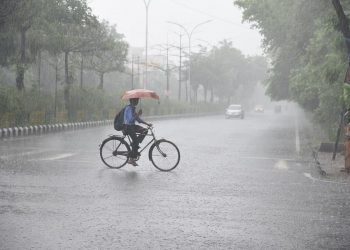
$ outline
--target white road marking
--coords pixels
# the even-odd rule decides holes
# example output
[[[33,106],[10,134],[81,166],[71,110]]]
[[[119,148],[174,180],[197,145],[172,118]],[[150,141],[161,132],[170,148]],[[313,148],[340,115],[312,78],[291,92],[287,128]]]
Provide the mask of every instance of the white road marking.
[[[45,158],[35,159],[38,161],[51,161],[58,160],[70,157],[76,155],[75,153],[66,153],[64,154],[60,154],[53,157]]]
[[[334,181],[324,180],[316,178],[315,178],[309,173],[304,173],[304,175],[307,179],[308,178],[314,182],[316,181],[321,182],[329,183],[333,184],[348,185],[346,186],[350,185],[348,182],[340,182]]]
[[[312,177],[310,173],[304,173],[304,176],[307,178],[312,179],[310,180],[315,181],[317,180],[313,177]]]
[[[286,161],[284,160],[279,160],[275,165],[274,167],[281,170],[288,170],[289,168]]]
[[[95,162],[91,161],[77,160],[57,160],[57,162],[68,163],[80,163],[85,164],[94,163],[96,163]],[[100,163],[100,161],[96,161],[97,164],[98,163]]]
[[[23,152],[15,154],[11,154],[0,156],[0,159],[8,159],[14,157],[20,157],[27,156],[31,155],[44,153],[49,151],[51,150],[35,150],[37,151],[33,151]]]
[[[241,156],[238,158],[245,159],[262,160],[270,160],[279,161],[294,162],[309,163],[310,161],[294,159],[290,158],[281,158],[267,157],[263,157],[247,156]]]

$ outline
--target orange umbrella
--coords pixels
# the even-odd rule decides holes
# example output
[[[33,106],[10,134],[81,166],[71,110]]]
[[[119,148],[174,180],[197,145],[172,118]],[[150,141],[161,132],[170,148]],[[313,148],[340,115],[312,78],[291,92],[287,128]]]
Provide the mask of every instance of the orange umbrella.
[[[133,98],[149,98],[158,99],[159,101],[159,97],[154,91],[145,89],[132,89],[134,90],[126,91],[122,97],[122,100],[127,100]]]

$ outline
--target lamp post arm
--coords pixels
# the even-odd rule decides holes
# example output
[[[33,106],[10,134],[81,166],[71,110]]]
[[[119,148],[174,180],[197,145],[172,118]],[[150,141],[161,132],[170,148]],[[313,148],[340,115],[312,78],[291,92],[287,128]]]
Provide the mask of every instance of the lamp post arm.
[[[182,25],[181,24],[169,21],[168,22],[168,23],[176,25],[182,28],[185,32],[188,37],[190,37],[190,34],[186,28]]]
[[[212,21],[213,20],[209,20],[205,21],[201,23],[198,24],[194,27],[193,28],[190,33],[189,35],[191,40],[191,38],[193,33],[199,26],[203,25]]]

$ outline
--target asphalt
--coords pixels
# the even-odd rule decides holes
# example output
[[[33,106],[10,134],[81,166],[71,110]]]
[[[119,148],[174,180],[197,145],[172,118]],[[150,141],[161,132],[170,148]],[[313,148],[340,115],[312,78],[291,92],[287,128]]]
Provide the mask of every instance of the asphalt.
[[[350,249],[350,216],[349,183],[335,179],[329,180],[319,174],[309,151],[308,123],[302,114],[292,112],[277,114],[268,111],[262,114],[248,113],[244,119],[224,119],[224,115],[154,121],[156,135],[170,140],[177,144],[181,152],[181,162],[174,171],[167,173],[161,172],[154,168],[145,154],[141,157],[138,168],[128,165],[119,170],[108,169],[99,158],[98,147],[102,140],[114,132],[110,126],[47,135],[4,139],[0,141],[0,249]]]

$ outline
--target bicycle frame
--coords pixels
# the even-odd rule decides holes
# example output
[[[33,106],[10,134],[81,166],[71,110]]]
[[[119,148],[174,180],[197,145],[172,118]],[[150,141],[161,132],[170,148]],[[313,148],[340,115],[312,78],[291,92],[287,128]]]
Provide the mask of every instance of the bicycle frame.
[[[148,146],[157,141],[157,140],[153,131],[153,127],[147,127],[148,131],[146,135],[146,137],[152,137],[152,139],[139,151],[140,155]],[[128,138],[128,144],[131,146],[132,141],[129,135],[127,135],[123,136]],[[138,132],[137,134],[139,134]]]
[[[139,160],[142,152],[149,147],[148,154],[148,158],[156,168],[162,171],[170,171],[175,168],[178,164],[180,159],[180,154],[179,150],[176,145],[172,142],[162,138],[158,140],[155,135],[152,127],[148,127],[146,132],[145,137],[148,136],[150,140],[146,140],[145,144],[139,152],[137,156],[134,160]],[[128,161],[130,157],[130,147],[132,144],[132,140],[130,136],[124,132],[122,135],[109,135],[109,137],[105,139],[99,147],[100,152],[100,156],[102,160],[108,167],[117,169],[123,167]],[[122,156],[120,164],[114,161],[110,162],[109,158],[114,157]],[[168,153],[171,160],[164,161],[159,156],[168,157]],[[169,165],[172,161],[174,164],[169,167]],[[118,148],[122,145],[122,150]],[[104,147],[104,145],[109,145],[108,147]]]

